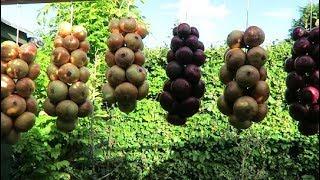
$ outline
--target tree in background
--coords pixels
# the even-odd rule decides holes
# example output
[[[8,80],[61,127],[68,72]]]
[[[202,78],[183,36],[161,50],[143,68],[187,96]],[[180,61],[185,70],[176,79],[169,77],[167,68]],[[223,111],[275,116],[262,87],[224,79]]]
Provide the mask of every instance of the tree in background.
[[[288,31],[291,32],[292,30],[292,29],[298,26],[305,27],[303,28],[310,29],[310,21],[311,9],[312,11],[312,23],[311,28],[315,27],[316,26],[316,22],[319,18],[319,3],[312,3],[314,4],[309,4],[303,7],[300,7],[299,11],[300,15],[301,16],[297,19],[293,19],[292,22],[292,26],[290,30]]]

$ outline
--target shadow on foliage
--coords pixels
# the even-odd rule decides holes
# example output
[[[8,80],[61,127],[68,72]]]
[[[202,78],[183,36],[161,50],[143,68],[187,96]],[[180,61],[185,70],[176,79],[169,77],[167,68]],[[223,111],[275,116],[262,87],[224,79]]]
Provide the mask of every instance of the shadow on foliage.
[[[165,146],[157,145],[146,146],[140,145],[136,147],[129,146],[126,148],[110,145],[109,139],[100,139],[102,147],[97,146],[96,149],[100,149],[108,147],[103,151],[107,153],[116,153],[118,156],[112,156],[106,155],[106,160],[100,160],[95,159],[94,170],[90,177],[84,176],[87,179],[140,179],[143,177],[146,179],[217,179],[264,179],[268,178],[283,179],[301,179],[307,175],[313,176],[315,179],[319,179],[319,156],[319,150],[318,143],[312,143],[312,147],[305,138],[296,133],[293,138],[281,138],[277,137],[273,134],[262,134],[262,132],[252,134],[244,132],[238,134],[232,133],[231,128],[225,132],[214,132],[207,137],[202,137],[200,135],[196,138],[181,141],[175,144],[171,143]],[[80,170],[84,168],[87,170],[93,168],[90,163],[83,163],[79,166],[73,163],[74,168]],[[155,154],[160,157],[157,162],[154,158]],[[81,149],[81,147],[70,147],[69,149]],[[152,162],[146,165],[145,161]],[[88,153],[84,153],[82,156],[88,155]],[[147,156],[147,160],[143,159]]]
[[[230,139],[217,139],[212,137],[205,139],[191,139],[182,146],[172,146],[171,149],[173,152],[168,159],[153,167],[147,177],[147,179],[221,179],[261,179],[272,178],[281,179],[285,178],[296,179],[305,179],[302,177],[313,177],[319,180],[319,159],[309,159],[310,152],[302,140],[297,139],[293,141],[276,140],[271,138],[260,139],[256,137],[247,137],[243,138],[239,136],[238,138]]]
[[[221,138],[222,134],[216,133],[209,137],[205,138],[197,138],[191,139],[182,143],[178,143],[170,147],[162,146],[142,146],[135,148],[110,148],[110,152],[122,152],[128,155],[110,159],[102,163],[95,165],[96,169],[95,174],[106,179],[141,179],[142,176],[146,179],[264,179],[268,178],[283,179],[306,179],[303,177],[312,177],[319,180],[319,171],[318,169],[319,163],[317,158],[309,155],[318,153],[316,152],[310,153],[310,148],[300,136],[291,141],[276,139],[269,137],[256,137],[249,135],[244,137],[239,135]],[[152,152],[164,156],[169,152],[168,156],[163,158],[157,163],[146,165],[144,161],[148,161],[141,156],[148,157],[148,153]],[[127,154],[134,154],[137,153],[142,157],[133,159]],[[312,147],[312,151],[317,148]],[[154,162],[154,158],[149,160]]]
[[[96,156],[91,155],[91,147],[81,141],[79,135],[72,137],[75,141],[70,141],[69,137],[66,138],[63,134],[52,131],[56,136],[46,143],[53,148],[59,143],[63,148],[55,162],[66,160],[71,164],[59,170],[68,173],[72,179],[184,179],[264,179],[268,178],[281,179],[301,179],[306,175],[310,175],[319,180],[319,157],[314,156],[319,154],[319,148],[315,142],[311,147],[307,140],[299,136],[294,137],[293,140],[285,140],[281,138],[276,139],[265,134],[237,134],[229,132],[212,132],[208,137],[198,136],[187,140],[183,140],[173,144],[171,142],[166,146],[144,146],[121,148],[111,145],[109,139],[104,139],[99,144],[103,147],[96,146],[96,151],[100,150],[105,153],[104,158],[100,159]],[[24,152],[16,153],[13,169],[18,173],[25,164],[34,164],[32,169],[27,169],[21,174],[28,174],[30,179],[36,179],[42,177],[44,173],[38,170],[44,165],[40,162],[46,162],[54,164],[51,159],[39,159],[35,164],[35,160],[27,157],[31,155],[32,150],[28,153]],[[41,144],[41,132],[34,128],[32,135],[28,137],[38,144],[22,144],[22,146],[37,147]],[[18,174],[13,173],[13,179],[18,179],[22,177]],[[41,152],[46,152],[46,147],[37,150]],[[43,157],[50,158],[41,153],[38,157]],[[81,162],[78,158],[84,158]],[[46,172],[51,172],[47,168]]]
[[[102,162],[95,164],[94,169],[92,175],[88,176],[89,177],[84,177],[85,179],[100,180],[104,180],[125,179],[131,179],[129,180],[135,179],[139,179],[140,175],[138,169],[133,166],[128,160],[126,157],[122,157],[120,156],[118,157],[109,159],[103,162]]]

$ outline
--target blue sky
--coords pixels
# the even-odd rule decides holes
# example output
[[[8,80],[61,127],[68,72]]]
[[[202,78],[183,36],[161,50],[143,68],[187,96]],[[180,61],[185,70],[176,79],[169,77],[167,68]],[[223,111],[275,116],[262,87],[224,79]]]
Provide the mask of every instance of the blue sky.
[[[247,0],[160,0],[145,0],[145,4],[137,0],[137,5],[140,9],[142,14],[150,25],[150,35],[144,40],[146,47],[157,47],[165,44],[169,44],[172,36],[171,31],[175,23],[180,22],[186,22],[193,26],[197,27],[200,33],[200,40],[203,41],[206,47],[213,45],[221,45],[225,40],[229,32],[235,29],[245,30],[246,24],[246,16]],[[265,45],[275,40],[280,40],[287,38],[289,29],[293,18],[298,18],[298,8],[307,4],[311,1],[309,0],[250,0],[249,7],[249,25],[255,25],[261,27],[264,31],[266,35]],[[38,12],[45,4],[23,4],[18,10],[16,5],[1,5],[1,17],[8,20],[13,23],[17,22],[22,27],[31,31],[41,28],[36,24],[36,19]],[[18,19],[20,13],[20,21]]]

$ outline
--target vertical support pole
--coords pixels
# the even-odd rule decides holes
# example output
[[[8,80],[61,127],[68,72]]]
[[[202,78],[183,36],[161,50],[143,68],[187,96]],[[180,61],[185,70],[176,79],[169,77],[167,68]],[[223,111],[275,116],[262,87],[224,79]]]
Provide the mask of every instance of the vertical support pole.
[[[17,14],[16,19],[16,44],[19,44],[19,29],[20,23],[19,24],[20,15],[20,4],[17,3],[16,8],[17,13],[15,14]]]
[[[312,0],[309,0],[310,6],[310,26],[309,30],[313,29],[312,28],[312,23],[313,9],[313,4]]]
[[[248,19],[249,21],[249,8],[250,2],[249,1],[251,0],[247,0],[247,4],[246,13],[246,30],[248,27],[249,23]]]
[[[73,24],[73,10],[74,12],[73,4],[73,0],[71,0],[71,3],[70,12],[71,10],[70,14],[71,18],[70,16],[70,23],[72,27]]]

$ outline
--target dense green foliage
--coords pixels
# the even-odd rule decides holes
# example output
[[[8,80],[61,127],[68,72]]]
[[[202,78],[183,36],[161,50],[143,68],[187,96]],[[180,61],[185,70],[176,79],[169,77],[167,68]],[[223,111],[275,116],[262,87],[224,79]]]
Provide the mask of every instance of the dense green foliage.
[[[78,126],[73,132],[68,134],[57,131],[55,124],[55,118],[49,117],[42,110],[37,119],[36,124],[28,133],[24,133],[18,144],[14,146],[14,165],[11,173],[15,179],[68,179],[95,179],[103,177],[107,179],[256,179],[294,179],[298,177],[312,177],[319,178],[319,141],[317,136],[307,137],[301,135],[297,129],[297,123],[291,119],[288,113],[288,108],[283,99],[286,73],[282,69],[284,59],[289,55],[292,44],[284,42],[268,47],[269,59],[266,65],[268,72],[268,83],[271,88],[271,95],[269,99],[269,113],[266,119],[258,124],[254,124],[250,129],[240,132],[235,130],[228,124],[227,117],[221,114],[216,106],[216,100],[223,91],[223,87],[218,78],[219,69],[223,63],[223,54],[227,48],[221,47],[206,50],[207,62],[203,68],[203,79],[206,83],[207,90],[203,99],[200,112],[188,120],[185,126],[179,127],[168,124],[165,119],[165,112],[156,100],[166,78],[165,69],[167,48],[155,49],[144,49],[147,59],[145,66],[148,71],[148,79],[150,86],[150,92],[147,98],[139,102],[135,111],[127,115],[121,112],[115,107],[103,109],[100,90],[102,84],[107,81],[104,76],[106,65],[104,61],[105,41],[108,35],[107,28],[108,19],[114,16],[131,15],[140,18],[139,13],[135,7],[125,3],[133,1],[114,1],[110,0],[93,3],[74,3],[74,24],[82,24],[88,29],[90,42],[93,46],[90,55],[90,69],[92,74],[88,84],[91,89],[90,99],[94,101],[95,111],[91,117],[80,119]],[[53,48],[53,37],[55,30],[52,34],[43,36],[46,45],[39,50],[37,61],[41,63],[42,72],[37,81],[37,90],[35,94],[41,106],[46,96],[45,90],[48,83],[45,70],[50,60],[50,53]],[[51,23],[56,24],[69,18],[69,12],[65,10],[69,4],[60,4],[53,7],[57,10],[58,17]],[[121,12],[129,12],[134,14],[118,14]]]
[[[242,177],[250,179],[258,178],[292,179],[299,176],[308,175],[319,176],[319,141],[316,136],[308,137],[300,135],[294,122],[288,114],[287,107],[283,100],[286,73],[282,69],[282,62],[289,53],[291,44],[285,42],[268,48],[270,58],[267,65],[268,71],[268,82],[271,87],[271,96],[268,103],[270,110],[268,116],[262,123],[253,125],[249,130],[238,132],[228,124],[227,117],[222,115],[218,110],[215,103],[224,88],[218,79],[218,70],[223,62],[222,58],[225,48],[220,48],[207,50],[208,61],[203,69],[207,90],[202,102],[201,111],[187,121],[186,126],[178,127],[168,124],[164,118],[166,113],[155,99],[160,91],[166,78],[164,68],[167,49],[145,50],[147,57],[148,80],[151,85],[151,91],[148,98],[139,102],[136,110],[128,115],[120,112],[117,108],[101,109],[101,104],[95,103],[96,107],[93,117],[82,119],[76,130],[69,134],[62,133],[56,130],[54,118],[49,117],[42,112],[37,120],[36,126],[29,132],[23,135],[21,140],[14,148],[15,161],[13,174],[17,179],[28,176],[33,178],[40,177],[44,174],[55,179],[59,177],[80,179],[95,178],[106,175],[111,179],[117,178],[133,179],[150,178],[154,179],[177,178],[193,178],[210,179],[214,177],[234,179]],[[97,72],[98,78],[91,78],[91,85],[101,83],[105,81],[101,72]],[[99,57],[95,60],[96,66],[104,66],[104,57]],[[94,102],[100,102],[99,87],[95,89],[97,96]]]
[[[300,6],[299,12],[300,14],[298,19],[293,19],[292,22],[292,28],[288,31],[291,32],[292,30],[292,29],[298,26],[304,27],[305,28],[310,29],[310,19],[312,19],[311,25],[311,29],[312,28],[316,26],[316,21],[319,20],[319,3],[312,3],[314,4],[309,4],[305,6],[301,7]],[[309,17],[311,16],[312,18]]]

